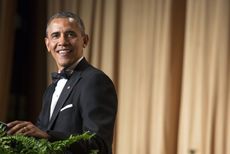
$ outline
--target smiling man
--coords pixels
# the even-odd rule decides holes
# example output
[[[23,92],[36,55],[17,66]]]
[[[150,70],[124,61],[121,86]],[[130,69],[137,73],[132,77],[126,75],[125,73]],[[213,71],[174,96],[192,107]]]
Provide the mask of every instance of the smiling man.
[[[109,77],[99,70],[90,65],[84,57],[83,52],[89,41],[88,36],[85,32],[84,24],[83,23],[79,16],[70,12],[59,12],[50,18],[47,25],[45,43],[48,51],[52,56],[56,62],[58,71],[56,73],[52,73],[53,82],[46,90],[43,97],[43,102],[42,109],[38,118],[37,125],[27,121],[14,121],[6,125],[9,127],[8,134],[23,134],[28,136],[32,136],[40,138],[45,138],[51,141],[55,141],[68,138],[72,134],[81,134],[88,131],[96,135],[89,141],[84,141],[75,144],[69,148],[67,152],[83,154],[88,153],[92,149],[98,149],[100,154],[111,154],[112,152],[113,131],[117,109],[117,95],[113,84]]]

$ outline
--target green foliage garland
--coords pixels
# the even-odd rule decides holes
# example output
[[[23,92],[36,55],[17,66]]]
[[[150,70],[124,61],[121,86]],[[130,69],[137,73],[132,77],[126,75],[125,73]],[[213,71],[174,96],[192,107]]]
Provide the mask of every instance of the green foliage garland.
[[[52,143],[47,140],[43,139],[35,139],[34,137],[30,137],[21,135],[7,135],[5,131],[5,129],[1,124],[0,126],[0,154],[13,154],[17,153],[22,154],[20,153],[27,154],[59,154],[63,153],[65,149],[69,147],[72,144],[81,140],[90,140],[93,135],[87,132],[81,135],[73,135],[68,138],[69,139],[53,142]],[[93,150],[92,149],[91,154],[97,154],[98,152],[97,150]]]

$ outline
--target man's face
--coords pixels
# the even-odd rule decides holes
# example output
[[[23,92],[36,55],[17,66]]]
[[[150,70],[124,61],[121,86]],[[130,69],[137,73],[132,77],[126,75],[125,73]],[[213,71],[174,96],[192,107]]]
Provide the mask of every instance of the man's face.
[[[81,33],[81,32],[76,22],[71,18],[56,18],[51,21],[47,29],[47,36],[45,39],[45,41],[48,52],[50,52],[55,60],[57,64],[59,70],[63,70],[62,69],[70,66],[80,58],[83,56],[83,48],[85,48],[88,42],[88,36]]]

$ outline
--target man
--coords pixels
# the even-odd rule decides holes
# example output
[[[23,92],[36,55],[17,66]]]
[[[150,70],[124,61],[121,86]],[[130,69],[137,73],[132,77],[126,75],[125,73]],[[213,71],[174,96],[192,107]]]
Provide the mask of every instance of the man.
[[[47,25],[45,42],[48,51],[52,56],[56,62],[59,73],[53,73],[54,82],[46,89],[43,98],[43,105],[36,126],[30,122],[24,121],[14,121],[8,124],[9,129],[8,134],[15,134],[20,133],[25,135],[48,139],[52,141],[60,140],[68,138],[72,134],[81,134],[86,131],[97,134],[89,141],[85,142],[81,142],[71,147],[69,151],[81,153],[88,153],[90,149],[98,149],[99,153],[108,154],[112,153],[111,147],[113,138],[113,131],[117,108],[117,97],[113,83],[103,72],[90,65],[83,56],[83,50],[87,45],[89,40],[82,21],[78,16],[70,12],[59,12],[50,18]]]

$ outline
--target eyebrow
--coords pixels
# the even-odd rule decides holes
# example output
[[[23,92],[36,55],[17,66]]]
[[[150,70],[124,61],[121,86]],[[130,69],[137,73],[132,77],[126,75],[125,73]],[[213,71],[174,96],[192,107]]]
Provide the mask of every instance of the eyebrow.
[[[51,36],[57,34],[61,33],[57,31],[56,31],[54,32],[53,32],[50,34]]]

